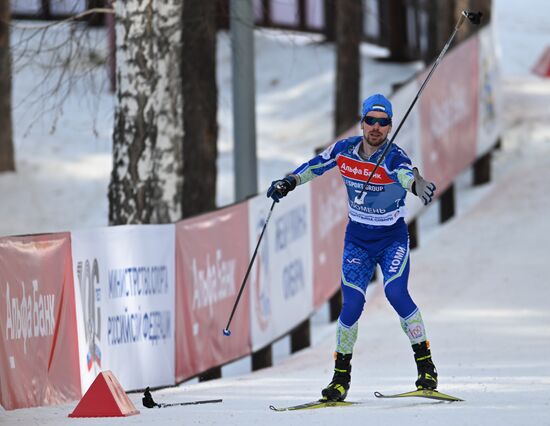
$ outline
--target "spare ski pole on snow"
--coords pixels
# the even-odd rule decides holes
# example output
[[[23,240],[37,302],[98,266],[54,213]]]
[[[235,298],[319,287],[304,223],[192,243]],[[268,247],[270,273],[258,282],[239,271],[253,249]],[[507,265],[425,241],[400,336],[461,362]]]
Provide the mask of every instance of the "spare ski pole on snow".
[[[171,403],[156,403],[153,399],[148,386],[145,390],[142,400],[143,405],[147,408],[152,408],[156,407],[159,408],[163,408],[173,406],[196,405],[200,404],[213,403],[219,403],[223,401],[222,399],[206,400],[193,401],[189,402]]]
[[[266,229],[268,223],[271,217],[276,201],[273,201],[270,209],[257,242],[254,252],[249,264],[238,294],[228,321],[223,333],[226,336],[230,336],[231,334],[229,327],[238,304],[240,299],[250,272],[258,251],[258,249]]]
[[[432,75],[446,53],[459,29],[465,20],[468,19],[473,25],[479,25],[482,14],[481,12],[475,12],[464,10],[459,18],[451,35],[439,55],[421,86],[419,90],[391,138],[378,160],[368,179],[365,183],[360,193],[356,198],[357,201],[361,199],[376,171],[388,152],[396,137],[411,111],[430,79]]]

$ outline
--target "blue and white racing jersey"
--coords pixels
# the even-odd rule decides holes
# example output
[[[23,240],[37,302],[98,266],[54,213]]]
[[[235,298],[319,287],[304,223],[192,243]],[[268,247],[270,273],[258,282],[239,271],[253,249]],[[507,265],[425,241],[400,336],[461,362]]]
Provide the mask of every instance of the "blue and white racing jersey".
[[[366,160],[359,155],[359,151],[362,141],[362,136],[355,136],[335,142],[324,151],[306,163],[297,168],[293,173],[297,178],[298,184],[302,184],[337,166],[340,172],[347,189],[349,204],[349,217],[351,221],[374,226],[386,226],[393,225],[400,218],[406,215],[405,203],[406,191],[410,189],[414,180],[411,161],[404,151],[394,144],[392,145],[363,194],[359,197],[365,183],[371,175],[377,161],[388,143],[388,139]]]

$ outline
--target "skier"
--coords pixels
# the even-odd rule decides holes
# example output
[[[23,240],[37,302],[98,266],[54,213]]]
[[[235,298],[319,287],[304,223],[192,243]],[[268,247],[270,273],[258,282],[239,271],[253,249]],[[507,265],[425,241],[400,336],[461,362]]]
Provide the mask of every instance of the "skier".
[[[372,277],[376,264],[380,265],[383,273],[385,295],[399,316],[402,328],[409,338],[413,349],[418,372],[416,383],[417,388],[434,390],[437,386],[437,372],[432,359],[424,325],[420,311],[407,290],[409,270],[409,239],[407,226],[404,220],[406,190],[421,198],[425,206],[431,202],[436,188],[434,184],[424,179],[403,150],[393,143],[365,191],[361,194],[364,185],[387,144],[392,125],[392,105],[382,94],[376,94],[366,99],[362,105],[361,124],[362,136],[356,136],[337,141],[320,154],[298,168],[291,174],[279,180],[273,181],[266,195],[278,202],[298,185],[303,184],[331,169],[338,166],[348,193],[349,203],[349,220],[346,231],[342,267],[341,287],[343,303],[337,326],[334,375],[331,382],[321,391],[324,399],[341,401],[346,398],[351,382],[351,359],[358,332],[358,321],[364,306],[366,288]]]

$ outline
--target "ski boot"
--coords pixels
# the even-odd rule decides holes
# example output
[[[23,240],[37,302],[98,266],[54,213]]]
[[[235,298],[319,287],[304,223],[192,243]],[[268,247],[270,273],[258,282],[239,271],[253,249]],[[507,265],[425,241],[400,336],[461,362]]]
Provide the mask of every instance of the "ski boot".
[[[332,401],[343,401],[346,397],[350,386],[351,376],[351,366],[350,362],[353,354],[343,354],[335,351],[335,363],[334,374],[332,380],[327,387],[322,390],[322,394],[323,398]]]
[[[437,378],[438,376],[436,368],[432,360],[431,352],[429,348],[429,341],[425,341],[420,343],[412,345],[413,350],[418,372],[418,378],[415,383],[416,387],[420,390],[424,389],[431,390],[436,390],[438,383]]]

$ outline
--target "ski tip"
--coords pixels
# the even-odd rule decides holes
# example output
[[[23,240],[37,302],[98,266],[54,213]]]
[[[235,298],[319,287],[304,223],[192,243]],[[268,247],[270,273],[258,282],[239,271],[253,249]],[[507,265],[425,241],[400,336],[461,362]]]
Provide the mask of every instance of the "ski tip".
[[[417,390],[403,393],[393,394],[383,394],[379,392],[374,392],[375,397],[380,398],[395,398],[414,397],[418,397],[441,401],[450,402],[464,401],[465,400],[449,395],[445,394],[436,390],[418,389]]]
[[[292,407],[276,407],[272,405],[269,405],[270,410],[277,412],[288,411],[290,411],[294,408]]]

